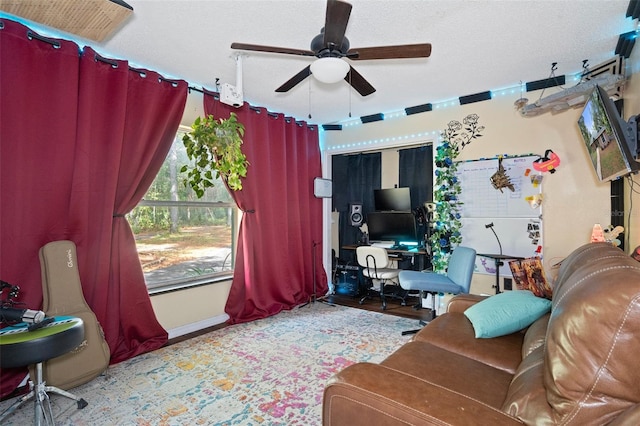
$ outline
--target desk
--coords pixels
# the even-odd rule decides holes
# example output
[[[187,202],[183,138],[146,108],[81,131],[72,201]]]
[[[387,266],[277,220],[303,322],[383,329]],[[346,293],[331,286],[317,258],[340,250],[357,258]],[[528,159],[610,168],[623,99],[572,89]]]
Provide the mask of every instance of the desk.
[[[396,254],[419,255],[426,255],[427,252],[423,247],[416,250],[404,249],[403,250],[397,249],[385,248],[389,254]],[[343,245],[342,248],[346,250],[356,250],[360,246],[370,246],[367,244],[354,244],[350,245]]]
[[[423,269],[427,252],[423,249],[394,249],[365,244],[342,245],[342,249],[353,252],[361,280],[359,290],[366,290],[359,303],[363,304],[369,296],[375,285],[379,285],[379,293],[382,303],[382,310],[386,310],[386,297],[401,299],[402,306],[406,306],[406,299],[409,293],[400,286],[398,275],[400,270]],[[389,265],[389,261],[397,261],[397,266]],[[371,256],[373,260],[369,261]],[[376,267],[376,258],[378,262]]]
[[[499,271],[499,267],[504,265],[504,260],[519,260],[524,259],[523,257],[500,254],[491,254],[479,253],[476,255],[487,258],[494,259],[495,263],[496,271],[496,285],[495,283],[496,294],[500,293],[499,276],[500,272]]]
[[[415,250],[402,250],[386,248],[388,254],[390,259],[397,260],[401,260],[406,257],[416,257],[414,264],[416,270],[423,270],[427,269],[427,264],[426,266],[428,252],[423,248]],[[351,250],[355,251],[358,247],[367,244],[354,244],[350,245],[343,245],[341,249],[347,250]]]

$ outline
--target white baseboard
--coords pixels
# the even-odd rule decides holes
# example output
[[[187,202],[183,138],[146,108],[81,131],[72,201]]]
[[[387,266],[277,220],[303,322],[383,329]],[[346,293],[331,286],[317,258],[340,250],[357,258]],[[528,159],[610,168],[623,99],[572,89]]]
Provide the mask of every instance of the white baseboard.
[[[230,317],[226,314],[222,314],[217,316],[193,323],[188,324],[172,329],[168,330],[168,338],[170,339],[178,337],[201,330],[221,324],[227,321]]]

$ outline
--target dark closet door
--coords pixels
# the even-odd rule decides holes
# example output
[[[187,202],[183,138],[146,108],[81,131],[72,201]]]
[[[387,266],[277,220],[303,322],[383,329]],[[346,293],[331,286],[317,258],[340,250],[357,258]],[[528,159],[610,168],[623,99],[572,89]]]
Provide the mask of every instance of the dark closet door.
[[[428,226],[429,216],[424,208],[424,203],[433,201],[433,152],[432,145],[426,145],[424,146],[399,150],[399,187],[409,187],[410,191],[413,211],[416,213],[418,235],[422,237],[428,234]]]
[[[399,187],[409,187],[411,195],[412,207],[414,209],[421,206],[426,202],[431,202],[433,199],[433,154],[432,145],[427,145],[414,148],[404,149],[399,150]]]

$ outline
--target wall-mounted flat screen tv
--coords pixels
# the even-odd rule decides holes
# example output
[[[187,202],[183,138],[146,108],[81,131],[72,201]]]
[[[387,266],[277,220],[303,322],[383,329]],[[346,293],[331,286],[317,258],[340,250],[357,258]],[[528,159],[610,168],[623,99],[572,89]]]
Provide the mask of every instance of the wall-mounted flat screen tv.
[[[374,206],[376,211],[411,211],[412,207],[411,204],[410,189],[407,187],[398,188],[380,189],[374,190]]]
[[[633,147],[635,143],[627,130],[627,124],[622,119],[613,102],[605,91],[600,86],[596,86],[589,96],[578,121],[579,128],[596,174],[600,181],[610,181],[637,171],[640,169],[632,154]]]

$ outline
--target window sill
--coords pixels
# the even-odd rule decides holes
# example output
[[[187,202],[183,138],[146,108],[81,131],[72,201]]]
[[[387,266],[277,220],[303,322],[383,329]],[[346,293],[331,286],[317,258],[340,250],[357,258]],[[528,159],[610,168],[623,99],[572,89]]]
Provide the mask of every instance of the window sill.
[[[186,281],[171,282],[167,282],[148,289],[148,292],[150,296],[169,293],[202,286],[216,284],[222,282],[231,280],[233,276],[233,271],[229,271],[228,273],[220,274],[209,277],[205,277],[198,279]]]

